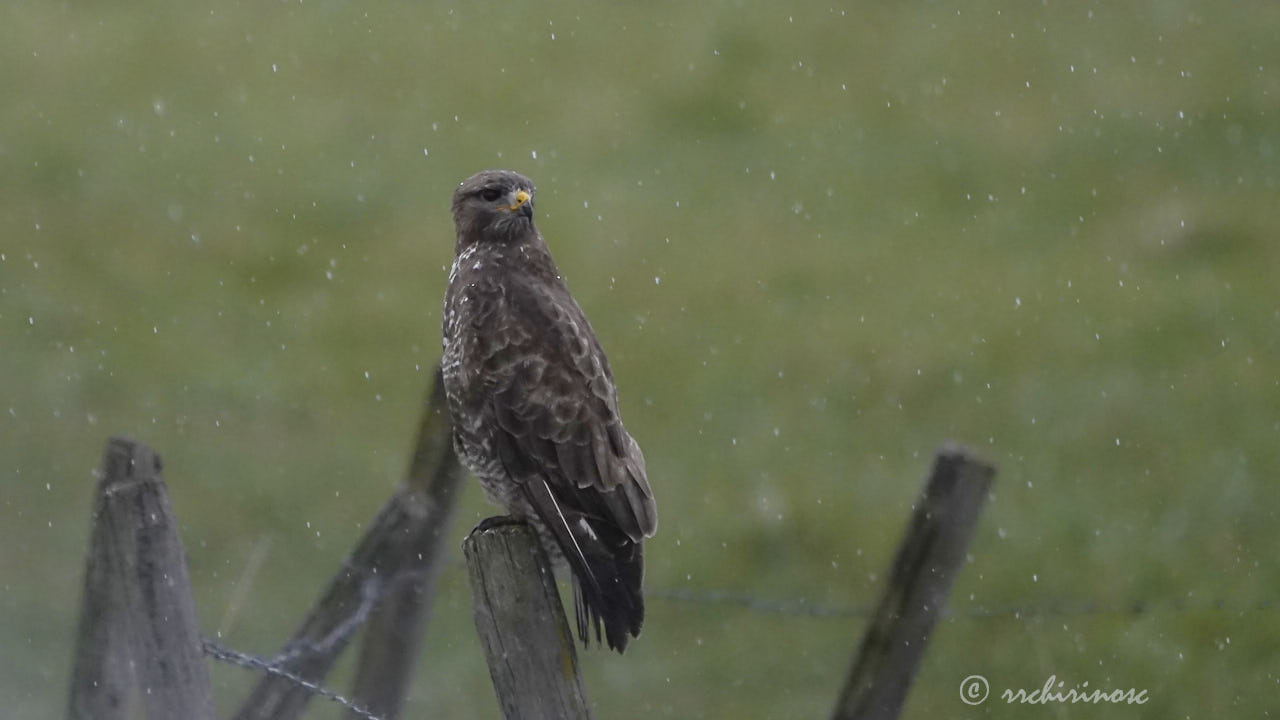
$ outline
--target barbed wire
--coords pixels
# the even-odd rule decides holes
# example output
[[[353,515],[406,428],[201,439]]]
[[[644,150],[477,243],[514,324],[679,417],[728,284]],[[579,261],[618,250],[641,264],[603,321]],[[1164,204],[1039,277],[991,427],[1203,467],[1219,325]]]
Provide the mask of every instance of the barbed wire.
[[[202,648],[205,654],[217,660],[260,671],[286,679],[314,694],[318,695],[345,707],[367,720],[382,720],[381,718],[341,694],[306,679],[288,670],[285,666],[303,657],[329,653],[338,645],[344,642],[368,619],[382,592],[383,586],[380,576],[370,575],[360,586],[360,602],[347,617],[322,638],[308,642],[300,642],[287,647],[278,654],[268,659],[251,654],[229,649],[208,638],[202,639]]]
[[[1107,603],[1092,601],[1046,605],[1021,604],[1000,606],[978,606],[944,609],[942,617],[979,620],[996,618],[1071,617],[1098,615],[1138,615],[1161,612],[1247,612],[1275,610],[1280,604],[1276,601],[1231,602],[1221,598],[1194,600],[1187,598],[1168,598],[1157,601],[1139,600],[1123,603]],[[325,637],[314,643],[287,649],[270,659],[229,649],[210,639],[202,639],[203,652],[216,660],[281,677],[308,691],[346,708],[364,720],[383,720],[378,715],[343,695],[285,669],[282,665],[305,655],[328,650],[334,643],[342,641],[366,621],[380,594],[382,583],[374,581],[365,583],[361,590],[361,601],[349,617]],[[752,613],[820,619],[840,619],[868,617],[875,611],[872,605],[841,605],[813,602],[805,598],[764,598],[740,591],[684,588],[651,588],[644,591],[647,598],[676,603],[686,603],[707,606],[734,606]]]
[[[333,648],[347,640],[370,616],[382,592],[382,584],[381,577],[377,575],[369,575],[360,586],[360,600],[353,612],[325,636],[314,641],[297,643],[284,649],[267,661],[271,665],[282,666],[292,662],[303,656],[312,656],[330,653]]]
[[[1092,601],[1046,605],[1016,604],[944,609],[942,616],[946,618],[976,619],[1037,617],[1050,616],[1132,615],[1159,612],[1233,611],[1246,612],[1273,610],[1280,606],[1280,601],[1262,600],[1250,602],[1232,602],[1219,598],[1200,600],[1180,598],[1154,600],[1137,600],[1125,603],[1107,603]],[[720,606],[735,606],[754,613],[823,619],[869,617],[874,611],[874,605],[836,605],[812,602],[804,598],[763,598],[743,592],[712,589],[652,588],[645,591],[646,597],[670,602]]]
[[[955,619],[988,619],[1006,617],[1014,618],[1055,616],[1128,615],[1163,612],[1231,611],[1252,612],[1280,609],[1280,599],[1264,599],[1248,601],[1233,601],[1222,598],[1206,598],[1166,597],[1157,599],[1136,599],[1128,601],[1109,601],[1083,600],[1048,604],[1014,603],[943,608],[942,618]],[[766,597],[745,591],[713,588],[646,587],[643,592],[646,599],[711,606],[734,606],[753,613],[820,619],[865,618],[875,611],[875,604],[838,604],[819,602],[803,597]],[[460,559],[453,559],[445,565],[449,573],[465,573],[465,563]]]
[[[229,649],[205,637],[202,641],[202,649],[205,654],[220,661],[281,677],[305,689],[312,694],[317,695],[346,708],[365,720],[383,720],[382,718],[343,695],[304,678],[257,656]]]
[[[645,597],[674,602],[690,603],[706,605],[727,605],[736,606],[756,613],[818,618],[839,618],[868,616],[872,611],[871,607],[855,606],[842,606],[813,603],[803,598],[785,599],[767,599],[754,596],[747,593],[734,591],[659,588],[645,590]]]
[[[1077,617],[1099,615],[1138,615],[1161,612],[1247,612],[1275,610],[1280,603],[1271,599],[1247,602],[1179,597],[1125,602],[1102,602],[1086,600],[1073,603],[986,605],[943,609],[942,618],[975,620],[1001,618]],[[308,691],[344,707],[365,720],[383,720],[368,709],[341,694],[293,673],[283,666],[304,656],[331,650],[334,645],[344,641],[367,620],[384,587],[379,577],[373,575],[361,586],[359,603],[350,615],[324,637],[315,641],[290,647],[269,659],[229,649],[206,637],[202,642],[204,653],[217,660],[283,678]],[[834,604],[812,601],[805,597],[770,598],[734,590],[662,587],[645,589],[645,598],[668,602],[720,607],[733,606],[752,613],[818,619],[869,618],[875,611],[875,606],[868,604]]]

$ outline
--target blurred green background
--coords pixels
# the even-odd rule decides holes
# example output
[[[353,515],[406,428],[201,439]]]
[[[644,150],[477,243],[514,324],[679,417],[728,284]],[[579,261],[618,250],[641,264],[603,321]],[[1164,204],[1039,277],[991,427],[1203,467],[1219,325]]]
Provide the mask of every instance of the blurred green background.
[[[864,619],[755,611],[735,604],[673,601],[671,593],[735,593],[789,606],[864,607],[874,601],[935,446],[953,438],[998,464],[997,485],[907,704],[906,717],[1258,717],[1274,711],[1280,674],[1280,521],[1280,237],[1280,5],[1271,2],[1053,3],[619,3],[69,2],[16,1],[0,6],[0,696],[7,718],[58,717],[64,706],[95,468],[107,436],[127,433],[158,448],[183,529],[203,628],[242,651],[274,652],[404,473],[420,401],[439,353],[440,303],[453,248],[448,198],[457,181],[486,166],[519,169],[539,184],[538,224],[611,355],[628,427],[644,446],[661,513],[659,533],[648,545],[649,623],[625,657],[592,649],[582,656],[599,718],[818,718],[830,711]],[[409,717],[498,717],[471,621],[469,592],[455,541],[411,698]],[[1010,707],[994,699],[1001,688],[1038,688],[1051,673],[1072,684],[1149,690],[1145,707]],[[255,676],[223,665],[213,674],[222,711],[233,708]],[[457,540],[492,509],[470,483],[452,530]],[[994,697],[975,709],[959,702],[959,680],[975,672],[989,677]],[[312,717],[337,716],[317,701]]]

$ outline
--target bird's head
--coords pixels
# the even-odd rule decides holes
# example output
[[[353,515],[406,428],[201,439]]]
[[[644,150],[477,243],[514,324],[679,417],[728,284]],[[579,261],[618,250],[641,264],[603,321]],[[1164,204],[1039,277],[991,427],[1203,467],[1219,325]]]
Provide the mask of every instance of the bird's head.
[[[453,194],[452,212],[457,232],[459,248],[472,243],[490,240],[511,241],[533,231],[534,185],[530,180],[516,172],[505,170],[485,170],[462,182]]]

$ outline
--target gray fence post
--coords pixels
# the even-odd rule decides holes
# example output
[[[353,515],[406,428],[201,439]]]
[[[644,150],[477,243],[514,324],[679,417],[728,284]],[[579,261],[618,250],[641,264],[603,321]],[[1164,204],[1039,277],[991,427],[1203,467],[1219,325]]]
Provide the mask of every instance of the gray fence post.
[[[415,637],[411,645],[368,648],[370,643],[405,641],[394,634],[408,631],[420,635],[433,579],[439,570],[439,540],[454,506],[454,495],[464,473],[452,450],[450,425],[439,371],[425,408],[409,478],[381,510],[284,649],[282,668],[309,681],[318,683],[325,677],[359,625],[380,613],[413,611],[412,627],[389,627],[380,619],[361,659],[368,667],[358,672],[356,700],[370,708],[399,708],[418,641]],[[238,720],[291,720],[302,715],[313,694],[285,677],[270,674],[260,680],[234,716]],[[370,671],[390,673],[383,678],[369,679]],[[392,604],[376,608],[385,600],[388,587]]]
[[[69,717],[126,717],[130,682],[125,658],[130,658],[146,717],[156,720],[179,717],[197,720],[214,720],[212,691],[191,595],[185,555],[161,475],[160,458],[146,446],[126,439],[111,438],[104,456],[87,569],[78,648],[69,708]]]
[[[906,533],[897,550],[883,594],[864,635],[832,717],[836,720],[891,720],[898,717],[932,631],[942,611],[954,579],[965,558],[967,547],[996,471],[956,448],[944,448],[937,453],[932,474],[918,499]]]
[[[579,720],[591,717],[580,673],[572,634],[567,623],[551,567],[532,530],[527,524],[516,522],[474,530],[462,544],[469,569],[476,627],[486,656],[498,701],[507,720]]]

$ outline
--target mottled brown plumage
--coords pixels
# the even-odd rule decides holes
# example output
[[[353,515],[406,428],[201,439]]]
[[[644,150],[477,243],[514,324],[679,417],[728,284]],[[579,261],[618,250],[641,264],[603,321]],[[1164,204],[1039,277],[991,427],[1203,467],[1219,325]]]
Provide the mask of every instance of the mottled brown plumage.
[[[454,261],[444,305],[444,380],[454,420],[456,450],[492,499],[533,524],[550,556],[567,563],[573,574],[578,632],[585,644],[593,626],[598,640],[602,623],[607,644],[620,652],[644,622],[642,541],[656,529],[656,507],[639,446],[622,425],[613,378],[604,353],[586,317],[570,293],[533,221],[533,183],[511,171],[484,171],[461,183],[453,197],[453,215],[457,236]]]

